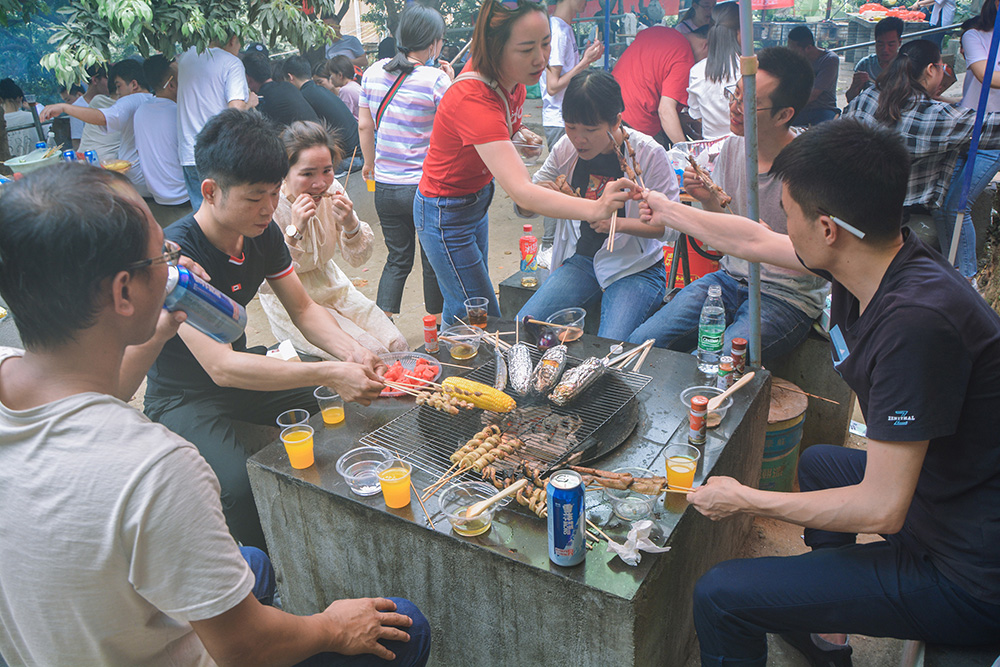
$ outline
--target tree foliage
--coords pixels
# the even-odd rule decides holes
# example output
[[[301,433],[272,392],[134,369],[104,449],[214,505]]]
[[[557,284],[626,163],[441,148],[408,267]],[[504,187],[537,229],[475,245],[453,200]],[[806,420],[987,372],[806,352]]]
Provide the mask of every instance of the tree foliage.
[[[450,32],[454,31],[468,35],[473,27],[480,8],[480,0],[412,0],[427,6],[437,9],[444,17]],[[373,0],[368,3],[369,10],[363,15],[363,19],[374,24],[381,30],[394,30],[398,15],[405,5],[406,0]]]
[[[111,43],[132,43],[144,57],[160,51],[169,57],[192,46],[205,50],[211,42],[226,42],[231,35],[238,35],[243,42],[264,41],[274,44],[281,39],[299,48],[322,42],[331,36],[331,30],[321,22],[303,12],[303,0],[72,0],[59,10],[64,20],[49,39],[56,49],[42,59],[42,64],[55,72],[60,81],[66,83],[83,79],[83,68],[94,64],[107,62],[112,59]],[[0,24],[12,20],[27,20],[46,9],[40,0],[0,0]],[[349,0],[319,0],[308,0],[308,4],[320,15],[341,17],[347,12]]]

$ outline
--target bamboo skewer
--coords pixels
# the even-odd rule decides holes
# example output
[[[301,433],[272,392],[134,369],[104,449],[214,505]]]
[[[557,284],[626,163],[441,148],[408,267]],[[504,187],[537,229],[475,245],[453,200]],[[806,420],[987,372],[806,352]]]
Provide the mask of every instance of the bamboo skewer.
[[[461,464],[457,462],[448,469],[436,480],[423,489],[422,492],[425,492],[432,487],[439,481],[446,476]]]
[[[603,531],[591,521],[587,518],[586,522],[597,534],[603,537],[606,541],[612,542],[613,540]]]
[[[415,396],[419,395],[420,391],[413,386],[395,382],[383,380],[384,385],[392,389]]]
[[[468,42],[462,48],[455,57],[452,61],[448,64],[453,67],[465,54],[470,48],[472,44],[472,39],[470,38]]]
[[[570,325],[566,325],[553,323],[545,321],[537,320],[533,319],[529,319],[528,322],[530,323],[543,325],[552,327],[557,328],[578,328]]]
[[[417,498],[420,505],[431,528],[436,529],[432,519],[418,493],[411,476],[410,482],[410,486]],[[397,450],[393,449],[392,451],[396,457],[398,459],[402,460],[402,458]]]
[[[797,389],[782,385],[775,385],[775,387],[771,390],[778,389],[804,395],[831,403],[836,405],[840,405],[840,403],[834,400]]]
[[[425,384],[425,385],[434,387],[440,389],[444,386],[435,382],[414,376],[406,374],[405,377],[412,379],[419,380]]]
[[[345,179],[344,186],[345,193],[346,193],[351,173],[350,169]],[[353,167],[353,161],[356,155],[357,150],[358,146],[355,146],[354,150],[351,157],[351,164]]]
[[[616,209],[612,214],[609,232],[608,251],[613,253],[614,247],[617,223],[618,212]]]
[[[633,372],[638,373],[646,358],[651,348],[651,344],[638,356],[638,360],[633,368]]]
[[[441,479],[432,486],[431,490],[424,494],[423,500],[427,500],[432,496],[446,483],[459,475],[471,470],[471,466],[469,467],[464,467],[460,468],[450,475]]]

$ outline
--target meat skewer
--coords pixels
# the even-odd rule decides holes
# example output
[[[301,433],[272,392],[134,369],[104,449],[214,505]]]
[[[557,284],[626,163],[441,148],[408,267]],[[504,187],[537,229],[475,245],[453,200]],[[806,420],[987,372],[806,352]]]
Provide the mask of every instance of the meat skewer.
[[[624,142],[633,166],[637,182],[644,191],[645,189],[645,185],[642,176],[642,169],[636,158],[636,151],[632,146],[627,135],[624,138]]]
[[[733,198],[725,192],[721,187],[714,183],[710,176],[696,161],[693,156],[688,155],[688,160],[695,174],[705,187],[717,197],[722,208],[726,208]]]

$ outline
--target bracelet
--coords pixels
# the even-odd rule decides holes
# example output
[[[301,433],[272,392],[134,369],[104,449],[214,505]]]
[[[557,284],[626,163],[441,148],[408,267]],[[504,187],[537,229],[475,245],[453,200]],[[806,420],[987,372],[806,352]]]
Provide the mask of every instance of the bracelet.
[[[349,237],[353,236],[359,231],[360,227],[360,221],[350,230],[344,230],[344,234]]]

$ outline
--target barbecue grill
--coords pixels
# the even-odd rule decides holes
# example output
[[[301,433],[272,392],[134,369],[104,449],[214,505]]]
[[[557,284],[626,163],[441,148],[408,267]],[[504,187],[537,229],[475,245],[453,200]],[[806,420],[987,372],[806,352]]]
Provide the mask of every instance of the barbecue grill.
[[[435,481],[451,468],[449,457],[488,424],[496,424],[506,434],[520,438],[526,446],[510,457],[491,464],[505,477],[513,476],[523,461],[539,470],[545,471],[568,462],[583,463],[599,458],[622,444],[638,423],[638,402],[636,396],[651,380],[650,376],[610,369],[574,401],[565,407],[557,407],[544,397],[526,398],[507,391],[519,404],[513,412],[501,414],[472,410],[453,415],[443,413],[426,406],[417,406],[360,439],[363,444],[384,447],[397,452],[414,467],[414,476]],[[495,373],[495,361],[492,357],[489,362],[475,369],[467,378],[492,386]],[[455,478],[454,482],[480,479],[480,474],[470,471]],[[536,347],[528,346],[535,365],[543,354]],[[571,355],[567,360],[567,370],[582,362]]]

